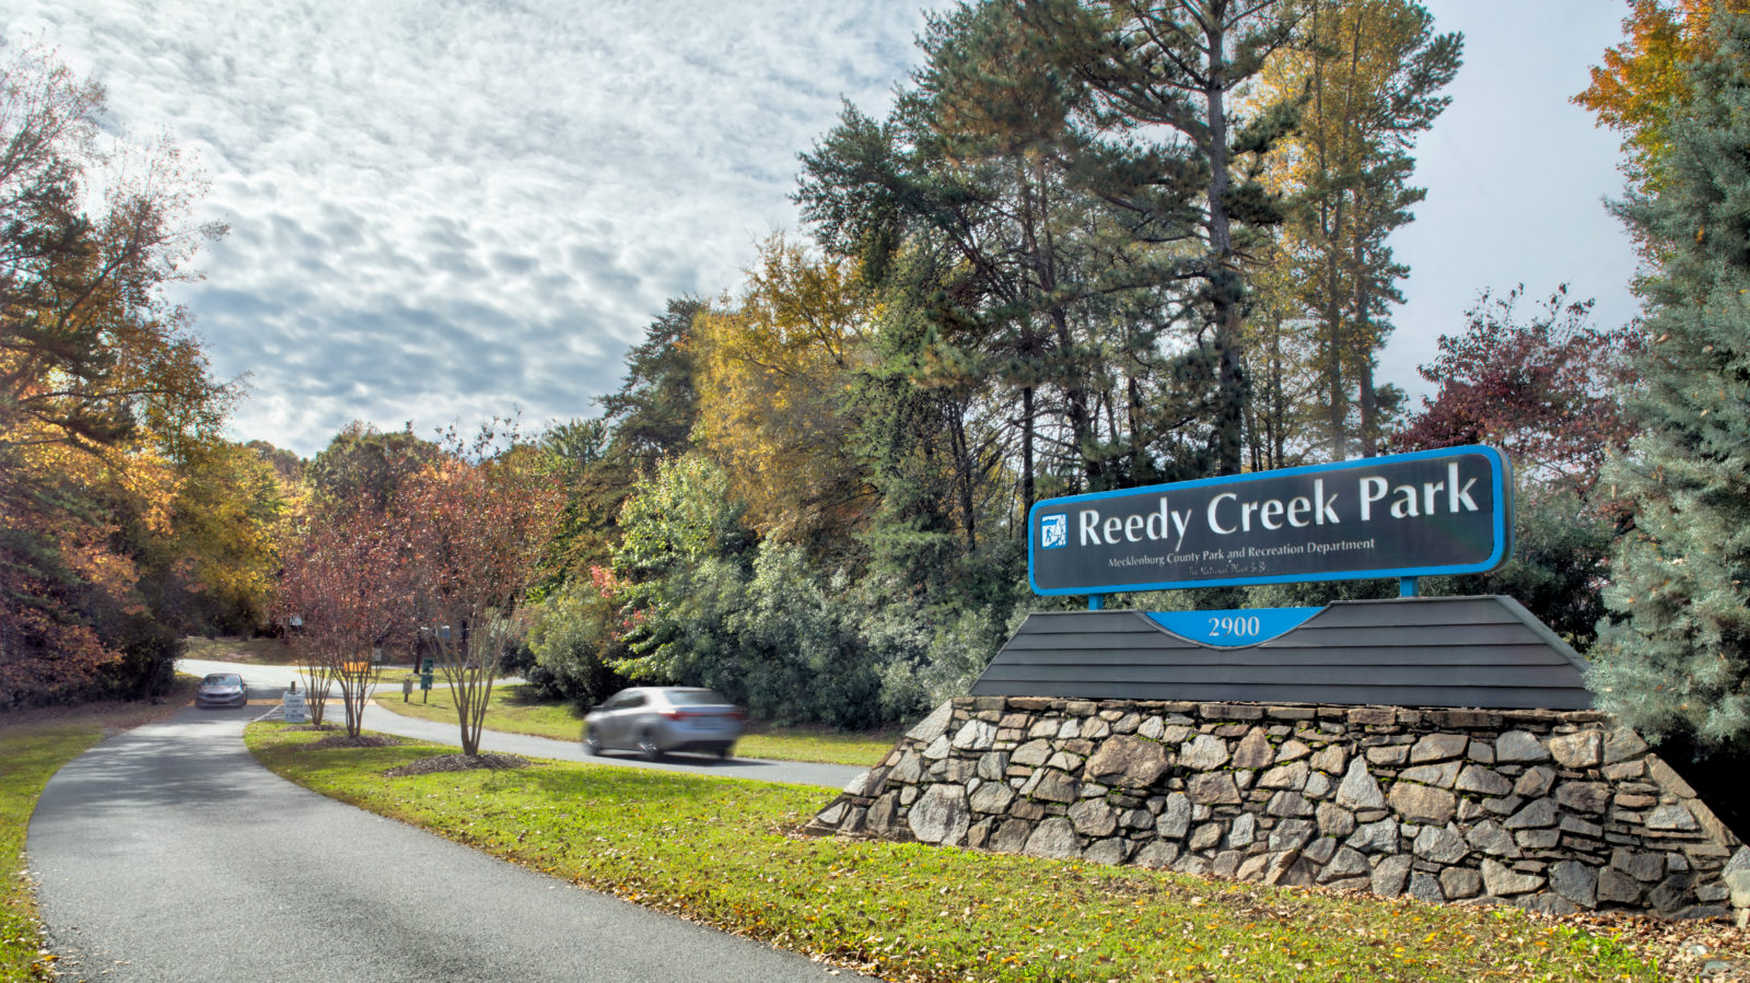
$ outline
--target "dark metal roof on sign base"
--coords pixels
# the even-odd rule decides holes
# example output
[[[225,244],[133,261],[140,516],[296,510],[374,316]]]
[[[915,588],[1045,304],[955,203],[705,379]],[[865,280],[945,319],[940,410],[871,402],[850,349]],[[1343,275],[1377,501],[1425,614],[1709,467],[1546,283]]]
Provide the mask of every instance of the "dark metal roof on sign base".
[[[1214,647],[1187,640],[1163,629],[1141,611],[1032,613],[974,684],[970,694],[1078,698],[1577,710],[1591,708],[1594,700],[1582,681],[1586,661],[1518,602],[1501,596],[1335,602],[1283,636],[1246,647]]]

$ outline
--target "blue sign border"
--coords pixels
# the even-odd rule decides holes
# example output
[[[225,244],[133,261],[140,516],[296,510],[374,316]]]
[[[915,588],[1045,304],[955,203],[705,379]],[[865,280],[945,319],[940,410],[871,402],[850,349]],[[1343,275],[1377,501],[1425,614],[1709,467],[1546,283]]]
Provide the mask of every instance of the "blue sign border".
[[[1144,486],[1042,500],[1034,504],[1027,515],[1028,581],[1034,593],[1041,596],[1099,595],[1157,590],[1304,582],[1409,578],[1486,572],[1499,566],[1508,556],[1512,545],[1510,465],[1502,452],[1488,445],[1466,445],[1302,467],[1215,477],[1153,486]],[[1296,574],[1207,580],[1175,581],[1044,589],[1035,582],[1035,516],[1039,510],[1153,492],[1231,484],[1271,477],[1319,474],[1389,463],[1471,455],[1481,455],[1491,462],[1491,484],[1496,505],[1493,516],[1495,548],[1487,559],[1474,563],[1340,572],[1317,575]]]

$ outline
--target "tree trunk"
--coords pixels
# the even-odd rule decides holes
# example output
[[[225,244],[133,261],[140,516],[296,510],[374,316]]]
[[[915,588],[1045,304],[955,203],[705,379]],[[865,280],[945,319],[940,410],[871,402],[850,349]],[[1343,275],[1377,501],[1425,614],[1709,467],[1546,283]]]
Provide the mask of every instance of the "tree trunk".
[[[1026,535],[1026,522],[1035,499],[1035,390],[1031,385],[1022,389],[1022,496],[1021,523],[1022,534]]]
[[[1210,247],[1208,278],[1212,301],[1218,376],[1216,448],[1219,474],[1238,474],[1242,469],[1243,414],[1245,401],[1244,384],[1240,363],[1240,286],[1232,244],[1231,221],[1225,204],[1229,187],[1227,129],[1225,110],[1225,3],[1216,0],[1205,9],[1205,33],[1209,65],[1205,88],[1207,139],[1206,153],[1211,167],[1207,189]]]

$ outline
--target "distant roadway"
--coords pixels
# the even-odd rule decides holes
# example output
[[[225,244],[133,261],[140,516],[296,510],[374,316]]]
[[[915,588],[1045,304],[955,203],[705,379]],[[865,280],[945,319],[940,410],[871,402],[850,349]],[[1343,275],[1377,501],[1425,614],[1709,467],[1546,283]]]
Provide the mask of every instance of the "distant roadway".
[[[679,754],[651,763],[629,754],[611,752],[592,758],[583,751],[580,741],[563,741],[490,731],[491,715],[481,741],[482,749],[552,759],[582,761],[787,783],[842,788],[866,769],[853,766],[768,760],[736,757],[724,762],[704,755]],[[272,689],[275,700],[296,674],[293,668],[181,659],[177,664],[179,671],[199,676],[212,672],[236,672],[242,675],[254,699],[265,695]],[[434,742],[460,746],[458,725],[402,715],[367,705],[363,724],[368,729]],[[336,703],[329,704],[330,719],[342,719],[343,709]],[[399,698],[399,686],[383,688],[385,693]],[[257,712],[265,712],[269,707],[261,706]]]

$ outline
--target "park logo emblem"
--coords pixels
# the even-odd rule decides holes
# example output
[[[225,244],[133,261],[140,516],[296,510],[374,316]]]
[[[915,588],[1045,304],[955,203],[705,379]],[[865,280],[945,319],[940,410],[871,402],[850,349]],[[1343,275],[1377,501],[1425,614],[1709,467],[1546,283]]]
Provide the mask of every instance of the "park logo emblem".
[[[1040,521],[1040,548],[1045,549],[1061,548],[1067,546],[1068,542],[1067,528],[1067,515],[1063,514],[1043,516]]]

